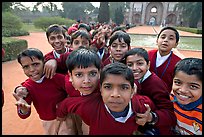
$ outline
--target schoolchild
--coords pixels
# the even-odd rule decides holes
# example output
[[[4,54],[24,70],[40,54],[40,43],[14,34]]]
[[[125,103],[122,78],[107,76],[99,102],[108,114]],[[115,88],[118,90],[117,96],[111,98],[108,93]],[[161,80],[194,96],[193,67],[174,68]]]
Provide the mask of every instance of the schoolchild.
[[[177,47],[179,40],[179,34],[177,30],[174,28],[169,26],[167,27],[162,28],[157,37],[156,44],[157,42],[158,48],[159,49],[149,50],[148,53],[151,64],[150,62],[150,71],[154,72],[154,73],[162,79],[167,85],[169,93],[170,93],[172,89],[173,79],[173,72],[175,65],[181,58],[175,54],[173,53],[172,49]]]
[[[174,105],[174,112],[177,118],[177,124],[175,130],[177,134],[182,135],[202,135],[202,59],[196,58],[187,58],[180,60],[176,65],[174,71],[174,75],[172,89],[171,99]]]
[[[63,101],[57,105],[57,115],[59,120],[63,120],[63,117],[70,113],[75,113],[79,115],[90,128],[89,135],[132,135],[138,128],[138,124],[136,124],[135,119],[136,113],[141,113],[147,110],[146,106],[150,106],[147,108],[153,110],[156,108],[152,102],[148,97],[139,95],[140,94],[135,94],[134,81],[134,77],[131,69],[130,69],[125,65],[121,63],[113,63],[104,67],[100,75],[100,91],[94,92],[90,94],[85,96],[68,98]],[[151,119],[151,115],[149,115],[148,121],[152,120]]]
[[[67,39],[65,38],[67,38],[66,33],[67,31],[61,26],[57,24],[52,24],[54,25],[50,25],[47,29],[46,33],[47,39],[49,43],[53,48],[53,51],[46,53],[44,59],[45,57],[45,63],[48,60],[53,58],[54,59],[60,58],[60,55],[63,54],[70,52],[68,47],[66,47],[67,43]],[[63,69],[57,68],[56,72],[58,73],[65,74],[66,74],[66,71]]]
[[[138,88],[137,89],[137,93],[141,95],[145,95],[149,97],[154,103],[157,108],[155,111],[151,111],[152,115],[154,115],[154,117],[151,122],[146,122],[145,118],[146,120],[145,114],[138,114],[137,123],[140,124],[144,134],[147,134],[147,132],[151,132],[151,130],[153,134],[166,135],[171,135],[173,134],[172,129],[176,124],[176,117],[174,113],[173,104],[170,100],[169,93],[166,85],[164,81],[159,78],[154,72],[150,72],[149,67],[151,63],[149,60],[148,54],[146,50],[142,48],[133,48],[126,52],[126,53],[123,59],[122,59],[125,64],[133,71],[134,75],[135,82]],[[148,129],[145,130],[144,126]]]
[[[67,97],[67,94],[65,90],[65,76],[61,74],[55,74],[53,78],[51,79],[47,79],[44,75],[43,73],[44,61],[43,53],[39,50],[34,48],[30,48],[25,50],[18,55],[18,63],[21,65],[24,72],[28,79],[23,82],[22,81],[22,86],[27,88],[28,94],[25,96],[18,96],[18,91],[14,91],[13,95],[17,101],[16,103],[17,107],[17,113],[20,118],[25,119],[29,117],[31,113],[31,104],[33,103],[34,106],[38,114],[43,126],[46,135],[75,135],[75,130],[73,122],[71,116],[66,116],[66,120],[62,122],[57,121],[56,118],[56,104],[58,103]]]
[[[117,31],[112,35],[111,35],[109,43],[109,50],[110,56],[103,62],[103,66],[104,66],[111,63],[118,62],[122,59],[125,53],[131,48],[130,45],[131,40],[129,34],[126,33],[122,31]]]
[[[60,56],[61,57],[57,59],[55,58],[50,59],[52,58],[50,58],[45,64],[45,68],[44,73],[45,71],[45,76],[48,78],[53,78],[51,77],[55,74],[56,70],[56,69],[60,69],[64,71],[66,75],[68,69],[65,62],[66,62],[66,60],[70,53],[71,52],[74,50],[75,50],[82,46],[87,47],[89,47],[91,42],[91,39],[88,33],[89,32],[87,32],[83,30],[79,30],[75,32],[74,32],[71,37],[71,41],[70,52],[64,54]]]

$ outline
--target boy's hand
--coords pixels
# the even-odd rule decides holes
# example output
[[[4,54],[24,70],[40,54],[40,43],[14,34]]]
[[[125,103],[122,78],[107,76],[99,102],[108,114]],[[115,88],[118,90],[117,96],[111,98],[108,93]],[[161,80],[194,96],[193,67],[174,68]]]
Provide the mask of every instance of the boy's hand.
[[[28,93],[28,92],[26,88],[27,87],[20,86],[15,89],[15,94],[21,98],[23,98],[27,97]]]
[[[49,60],[45,63],[44,68],[44,73],[47,78],[52,79],[55,74],[57,67],[57,61],[54,59],[50,59],[52,60]]]
[[[146,122],[151,122],[152,118],[152,114],[150,113],[151,109],[149,105],[148,104],[144,104],[147,109],[147,110],[144,114],[138,113],[136,115],[136,122],[139,126],[140,125],[144,126]]]
[[[29,111],[31,107],[24,99],[19,97],[16,93],[13,93],[13,95],[17,102],[14,104],[17,106],[19,106],[22,112],[25,113]]]

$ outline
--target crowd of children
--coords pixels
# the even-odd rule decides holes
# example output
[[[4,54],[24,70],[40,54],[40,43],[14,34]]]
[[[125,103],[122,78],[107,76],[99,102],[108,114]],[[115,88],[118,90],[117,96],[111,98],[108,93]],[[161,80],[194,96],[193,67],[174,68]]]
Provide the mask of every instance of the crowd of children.
[[[13,94],[16,100],[17,112],[20,118],[24,119],[28,117],[31,112],[30,105],[33,104],[42,122],[46,135],[58,135],[62,134],[71,135],[85,135],[89,134],[94,135],[108,135],[112,134],[123,135],[139,134],[148,135],[182,135],[189,134],[198,135],[202,134],[202,59],[192,58],[188,58],[182,59],[173,53],[172,49],[178,45],[179,39],[179,33],[174,27],[163,27],[157,37],[156,42],[158,46],[158,50],[151,50],[147,51],[142,48],[135,48],[131,49],[131,39],[128,33],[120,27],[114,27],[108,24],[102,24],[96,28],[94,28],[84,23],[78,23],[68,28],[60,25],[54,24],[49,27],[46,32],[47,39],[53,50],[43,56],[42,52],[37,49],[30,48],[19,54],[18,61],[22,67],[24,72],[29,78],[16,87]]]

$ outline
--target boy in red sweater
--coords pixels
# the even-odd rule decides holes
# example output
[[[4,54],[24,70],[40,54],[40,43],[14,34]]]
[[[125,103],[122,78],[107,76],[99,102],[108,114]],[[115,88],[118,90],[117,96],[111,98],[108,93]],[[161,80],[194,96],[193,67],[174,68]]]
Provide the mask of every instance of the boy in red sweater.
[[[176,125],[176,118],[175,116],[172,102],[170,101],[169,94],[167,87],[164,81],[159,78],[154,72],[150,72],[149,69],[150,64],[147,51],[145,49],[141,48],[133,48],[126,53],[123,59],[124,63],[130,68],[131,68],[134,74],[135,82],[138,86],[137,91],[138,94],[145,95],[149,97],[154,103],[157,108],[156,110],[151,112],[152,113],[157,117],[150,123],[145,124],[146,120],[145,114],[140,114],[136,115],[141,118],[136,119],[138,124],[146,127],[150,125],[154,128],[159,129],[159,134],[162,135],[172,135],[173,133],[171,129]],[[140,127],[143,128],[145,127]]]
[[[63,54],[58,58],[56,58],[50,57],[46,63],[45,64],[44,73],[45,71],[45,76],[48,78],[52,78],[56,71],[56,69],[58,69],[63,70],[64,74],[66,74],[68,69],[65,62],[66,62],[66,60],[70,53],[71,52],[78,49],[78,48],[82,46],[87,47],[89,47],[91,42],[91,39],[88,33],[89,32],[87,32],[83,30],[78,30],[72,34],[71,38],[71,42],[70,51],[64,54]]]
[[[53,78],[52,79],[48,79],[44,76],[43,72],[44,64],[44,60],[42,52],[40,50],[33,48],[29,48],[24,51],[18,55],[18,60],[19,64],[21,64],[23,70],[26,76],[28,76],[28,79],[22,83],[23,88],[25,86],[28,91],[28,93],[26,97],[19,97],[18,95],[18,91],[13,93],[13,95],[17,101],[16,103],[17,107],[17,112],[20,118],[25,119],[29,117],[31,113],[31,104],[32,102],[42,122],[45,132],[46,135],[73,135],[75,134],[75,130],[73,122],[70,116],[66,116],[66,120],[64,122],[60,122],[56,120],[56,104],[60,102],[66,98],[67,94],[65,90],[65,76],[61,74],[55,74]]]
[[[49,43],[53,48],[53,51],[52,51],[48,53],[44,56],[45,60],[45,62],[50,59],[55,59],[60,58],[60,55],[70,52],[70,49],[69,48],[65,46],[67,41],[66,38],[67,37],[66,34],[66,30],[61,26],[57,24],[54,24],[49,26],[46,32],[47,39]],[[66,74],[67,71],[63,69],[57,68],[56,72],[58,73],[65,74]]]
[[[171,27],[164,27],[158,34],[156,42],[158,46],[158,50],[149,50],[148,53],[150,61],[150,71],[154,72],[154,73],[162,79],[167,85],[169,93],[170,93],[172,89],[173,79],[173,72],[175,65],[181,58],[174,54],[172,50],[172,49],[177,47],[179,40],[179,34],[177,30],[175,28]]]
[[[143,113],[151,108],[153,110],[156,108],[149,98],[145,96],[141,96],[137,94],[134,95],[134,77],[131,69],[130,69],[125,65],[121,63],[113,63],[105,66],[100,75],[100,82],[101,90],[96,92],[92,92],[91,94],[85,96],[69,98],[66,99],[62,102],[58,104],[57,109],[57,115],[59,118],[59,120],[63,120],[64,116],[65,116],[69,113],[75,113],[79,115],[84,121],[84,122],[90,126],[89,134],[94,135],[130,135],[134,133],[138,128],[138,124],[136,124],[135,119],[136,113]],[[152,117],[151,115],[148,115],[148,121],[151,121]],[[151,107],[145,107],[149,105]]]
[[[111,63],[118,62],[122,59],[125,53],[131,48],[130,45],[131,40],[129,34],[126,33],[121,30],[118,31],[114,32],[113,35],[111,35],[109,43],[109,48],[110,56],[103,62],[103,66],[104,66]]]

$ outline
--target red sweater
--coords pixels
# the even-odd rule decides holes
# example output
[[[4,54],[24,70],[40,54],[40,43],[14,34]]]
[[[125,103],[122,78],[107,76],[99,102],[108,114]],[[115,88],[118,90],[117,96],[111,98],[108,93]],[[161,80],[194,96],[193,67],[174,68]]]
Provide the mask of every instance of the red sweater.
[[[63,75],[67,74],[68,69],[66,65],[66,60],[68,56],[72,50],[73,49],[69,49],[69,52],[67,52],[63,54],[60,55],[60,58],[55,58],[53,52],[54,51],[52,51],[48,53],[44,56],[45,60],[45,62],[46,62],[51,59],[56,59],[57,63],[57,68],[56,73],[65,74]]]
[[[83,120],[84,122],[90,126],[90,129],[89,134],[94,135],[132,135],[134,131],[137,131],[138,127],[138,125],[135,120],[136,115],[135,114],[136,112],[143,113],[146,111],[144,104],[145,103],[149,104],[152,110],[155,110],[155,107],[153,103],[148,97],[139,95],[138,94],[134,95],[131,101],[132,101],[132,108],[134,113],[133,114],[125,123],[117,122],[110,114],[106,109],[104,103],[100,94],[100,92],[96,92],[86,96],[77,97],[73,97],[67,98],[59,104],[59,106],[57,110],[57,116],[59,117],[63,117],[67,115],[67,113],[75,113],[79,115]]]
[[[146,79],[141,83],[138,86],[138,83],[136,83],[138,87],[137,92],[139,94],[148,96],[154,103],[157,109],[154,112],[158,115],[159,119],[158,121],[155,125],[155,127],[159,129],[161,135],[171,135],[172,133],[170,129],[176,125],[176,117],[174,113],[173,103],[170,100],[169,93],[167,89],[167,87],[164,81],[161,80],[156,74],[152,72],[152,74]]]
[[[172,52],[172,54],[163,64],[156,68],[156,60],[157,52],[159,50],[149,50],[148,53],[149,59],[151,63],[150,64],[150,68],[149,70],[157,74],[167,85],[169,93],[170,93],[172,89],[173,79],[174,68],[177,62],[181,60],[181,58],[176,55]],[[167,67],[168,61],[170,59],[169,65]],[[162,73],[164,73],[163,75],[162,77]],[[155,68],[157,71],[156,73]],[[166,72],[165,70],[166,67]]]
[[[33,104],[36,110],[39,115],[40,119],[45,120],[52,120],[56,118],[56,104],[57,104],[66,98],[67,96],[65,89],[65,82],[64,80],[65,76],[61,74],[55,74],[53,78],[52,79],[48,79],[45,77],[42,82],[43,83],[37,83],[31,80],[32,79],[27,79],[26,81],[22,83],[22,86],[26,87],[29,93],[27,97],[25,99],[29,105],[30,104],[33,102]],[[20,118],[24,119],[30,116],[31,110],[31,108],[28,114],[24,115],[20,114],[17,107],[18,114]]]

